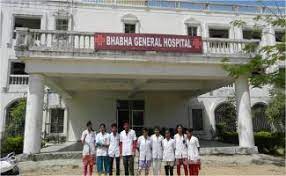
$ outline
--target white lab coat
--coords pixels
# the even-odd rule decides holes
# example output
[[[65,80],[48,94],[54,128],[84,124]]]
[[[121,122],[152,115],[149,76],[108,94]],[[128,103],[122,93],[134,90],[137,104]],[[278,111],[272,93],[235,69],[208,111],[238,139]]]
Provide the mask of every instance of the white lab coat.
[[[96,153],[95,148],[96,136],[95,132],[89,132],[88,130],[84,130],[81,137],[81,141],[83,142],[83,150],[82,154],[85,155],[94,155]]]
[[[120,134],[120,141],[122,144],[122,156],[125,156],[134,155],[133,151],[132,153],[133,147],[133,142],[136,141],[137,137],[136,139],[136,134],[134,130],[130,129],[126,135],[126,131],[124,129]]]
[[[108,151],[108,155],[111,157],[118,157],[120,156],[119,145],[120,137],[119,139],[119,135],[117,132],[115,135],[112,133],[109,134],[110,143]]]
[[[147,140],[143,135],[138,138],[137,145],[139,149],[139,160],[144,161],[150,161],[152,158],[152,143],[150,137],[147,137]]]
[[[196,161],[200,159],[198,147],[200,147],[199,142],[197,137],[193,136],[192,135],[191,139],[189,139],[187,140],[188,152],[188,160],[195,161]]]
[[[162,141],[163,145],[163,161],[175,161],[175,140],[170,138],[168,141],[166,138]]]
[[[164,138],[162,137],[164,136],[159,135],[158,137],[154,134],[149,138],[151,138],[152,146],[152,158],[155,159],[162,159],[163,157],[163,149],[162,142]]]
[[[176,159],[181,159],[186,158],[188,157],[187,146],[187,139],[186,135],[179,136],[181,135],[177,134],[174,136],[175,144],[175,155]]]
[[[96,154],[98,156],[108,156],[108,147],[104,146],[100,146],[103,145],[109,145],[110,143],[109,139],[109,135],[108,133],[104,133],[104,134],[100,132],[100,134],[99,132],[96,136],[96,145],[97,143]]]

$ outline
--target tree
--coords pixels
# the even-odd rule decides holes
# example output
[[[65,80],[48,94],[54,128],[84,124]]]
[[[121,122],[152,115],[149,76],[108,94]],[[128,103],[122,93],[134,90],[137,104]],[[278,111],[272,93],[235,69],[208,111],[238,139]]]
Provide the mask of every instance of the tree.
[[[26,104],[26,100],[24,99],[20,99],[17,104],[11,109],[10,114],[9,122],[6,125],[5,133],[9,136],[22,136],[24,131],[25,117]]]
[[[272,26],[275,28],[279,28],[284,31],[284,35],[282,38],[282,42],[276,43],[275,45],[263,46],[258,49],[258,45],[252,44],[246,45],[243,50],[247,53],[249,53],[251,57],[250,61],[248,63],[240,65],[232,65],[228,63],[228,58],[223,58],[223,67],[233,78],[237,78],[242,75],[248,75],[250,83],[253,87],[258,87],[260,88],[266,85],[270,85],[271,88],[270,93],[272,98],[266,110],[266,115],[269,120],[276,128],[283,129],[285,128],[285,69],[278,69],[276,65],[280,62],[285,62],[285,38],[286,20],[285,15],[281,14],[279,7],[276,13],[272,13],[268,15],[260,15],[256,16],[253,20],[255,21],[254,28]],[[236,20],[232,22],[232,25],[239,27],[243,27],[246,23],[242,20]]]

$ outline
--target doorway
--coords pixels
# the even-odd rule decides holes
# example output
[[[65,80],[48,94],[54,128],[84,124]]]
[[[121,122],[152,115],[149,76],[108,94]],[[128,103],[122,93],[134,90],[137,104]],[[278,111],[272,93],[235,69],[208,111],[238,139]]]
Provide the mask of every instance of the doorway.
[[[145,101],[143,100],[118,100],[117,103],[117,120],[118,130],[121,131],[123,130],[123,123],[125,122],[129,122],[131,128],[137,132],[135,133],[141,133],[141,131],[144,125],[144,117]]]

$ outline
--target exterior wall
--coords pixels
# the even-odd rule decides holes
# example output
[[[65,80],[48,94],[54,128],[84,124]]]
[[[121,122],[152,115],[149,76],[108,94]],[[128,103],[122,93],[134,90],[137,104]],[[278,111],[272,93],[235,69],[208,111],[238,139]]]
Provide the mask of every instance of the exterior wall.
[[[139,21],[137,24],[137,32],[144,33],[179,34],[186,35],[186,29],[185,22],[191,18],[200,26],[201,33],[203,37],[208,37],[208,28],[212,27],[225,28],[230,28],[230,38],[242,38],[241,33],[241,29],[230,27],[228,23],[239,17],[235,14],[221,13],[207,13],[187,11],[165,10],[148,10],[133,8],[122,9],[106,8],[102,8],[95,6],[87,6],[85,7],[73,9],[69,17],[73,22],[70,21],[70,29],[77,31],[100,32],[123,32],[123,25],[122,18],[126,15],[131,14],[137,17]],[[233,95],[231,91],[227,93],[228,88],[223,88],[216,91],[203,95],[191,100],[189,104],[185,98],[175,94],[161,95],[142,95],[146,103],[145,110],[145,126],[151,126],[157,124],[174,127],[174,117],[177,124],[182,122],[186,127],[190,125],[190,119],[189,110],[193,107],[202,107],[204,110],[204,134],[209,138],[211,129],[215,127],[214,116],[214,110],[218,104],[226,100],[227,95]],[[11,59],[16,59],[13,47],[14,42],[12,38],[14,18],[15,15],[40,16],[42,20],[41,25],[41,29],[45,29],[54,30],[56,15],[58,11],[58,7],[54,6],[48,7],[39,5],[27,8],[8,7],[0,8],[0,101],[0,126],[4,126],[5,110],[7,105],[19,98],[25,97],[26,93],[26,86],[20,87],[13,89],[8,85],[9,69],[9,63]],[[121,98],[125,98],[124,93],[120,94],[95,95],[89,96],[90,93],[84,93],[73,98],[70,103],[66,115],[67,123],[65,129],[68,133],[68,140],[73,141],[78,140],[80,133],[85,127],[86,120],[92,120],[96,125],[101,122],[109,124],[115,121],[116,113],[116,99]],[[267,88],[262,89],[253,89],[251,92],[251,99],[253,105],[256,102],[267,102],[269,98]],[[59,103],[57,97],[49,102],[48,107],[66,106]],[[245,20],[250,24],[254,15],[243,15],[239,14],[240,19]],[[48,121],[49,115],[44,112],[44,122]],[[268,37],[263,37],[264,43],[271,39]],[[70,12],[70,9],[63,7],[60,8]],[[87,100],[82,100],[85,96],[90,98]]]
[[[68,121],[68,134],[67,141],[76,141],[80,139],[81,132],[85,129],[85,125],[87,121],[91,120],[96,130],[98,130],[99,123],[106,123],[108,130],[112,123],[116,123],[117,119],[117,111],[116,100],[131,100],[128,97],[126,92],[101,92],[99,93],[83,93],[75,97],[71,100],[71,110],[70,115]],[[181,123],[185,126],[188,126],[188,99],[186,99],[179,94],[172,94],[168,93],[164,94],[144,93],[137,96],[132,99],[139,100],[145,100],[144,126],[149,127],[153,127],[156,125],[163,127],[167,127],[174,128],[177,123]],[[176,123],[174,123],[175,118]]]

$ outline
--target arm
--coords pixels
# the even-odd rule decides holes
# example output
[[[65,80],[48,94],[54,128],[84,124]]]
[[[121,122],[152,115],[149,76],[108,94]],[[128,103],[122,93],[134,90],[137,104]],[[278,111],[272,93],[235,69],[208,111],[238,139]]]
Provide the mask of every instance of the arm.
[[[137,145],[137,139],[135,131],[134,132],[133,140],[132,147],[132,151],[134,154],[135,156]]]
[[[81,139],[81,143],[84,144],[85,142],[85,141],[87,134],[83,132],[82,135]]]
[[[122,142],[120,142],[119,145],[120,156],[122,156]]]

